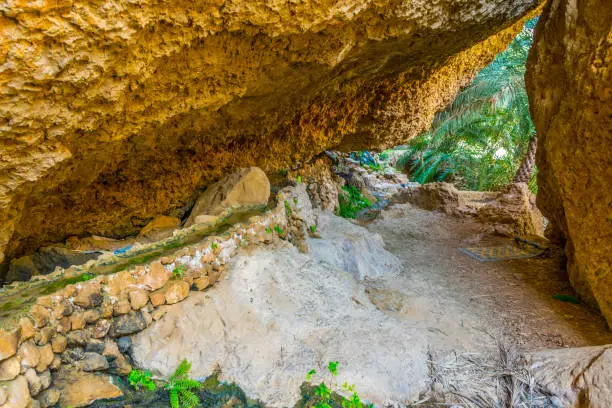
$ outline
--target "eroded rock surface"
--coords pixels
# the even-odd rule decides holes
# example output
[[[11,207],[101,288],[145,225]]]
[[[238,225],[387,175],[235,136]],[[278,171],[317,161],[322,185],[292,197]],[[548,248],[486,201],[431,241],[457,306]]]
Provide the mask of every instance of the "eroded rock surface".
[[[610,210],[612,206],[612,168],[610,161],[612,130],[610,119],[612,112],[612,93],[609,88],[612,81],[610,44],[612,12],[609,2],[602,0],[589,0],[577,2],[566,0],[554,0],[549,2],[538,24],[534,43],[528,62],[526,79],[532,114],[538,135],[537,164],[540,171],[538,175],[538,205],[557,231],[553,234],[566,240],[567,268],[572,284],[585,301],[598,308],[612,326],[612,244]]]
[[[428,127],[435,112],[451,101],[457,90],[509,43],[522,26],[521,16],[538,5],[539,0],[439,0],[432,2],[386,0],[302,1],[204,1],[94,3],[82,0],[32,3],[10,0],[0,5],[0,104],[0,262],[74,235],[96,234],[113,238],[137,233],[151,217],[161,214],[182,218],[193,201],[193,192],[234,168],[257,165],[270,172],[295,161],[303,161],[333,145],[348,149],[399,144]]]

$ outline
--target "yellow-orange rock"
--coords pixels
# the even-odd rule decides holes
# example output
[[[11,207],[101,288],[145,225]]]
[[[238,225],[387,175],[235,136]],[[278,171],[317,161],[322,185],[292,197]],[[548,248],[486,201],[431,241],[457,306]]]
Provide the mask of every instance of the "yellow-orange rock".
[[[172,236],[172,232],[179,227],[181,220],[175,217],[166,216],[162,215],[156,217],[145,226],[139,233],[139,237],[148,239],[152,241],[156,241]]]
[[[44,244],[91,234],[115,238],[137,233],[157,213],[181,218],[197,190],[237,168],[255,166],[271,172],[298,160],[302,162],[330,147],[352,149],[398,145],[428,127],[436,111],[448,104],[459,89],[508,44],[523,24],[520,20],[540,0],[441,0],[436,2],[385,0],[224,1],[114,2],[104,6],[86,0],[29,2],[8,0],[0,8],[0,156],[0,262],[32,251]]]
[[[609,162],[612,152],[612,71],[611,32],[612,8],[607,0],[587,0],[576,3],[566,0],[550,0],[537,26],[534,44],[528,60],[526,80],[534,122],[538,135],[537,161],[539,190],[537,200],[538,206],[556,229],[550,230],[552,238],[560,238],[566,242],[567,268],[571,282],[584,301],[599,308],[612,328],[612,167]]]

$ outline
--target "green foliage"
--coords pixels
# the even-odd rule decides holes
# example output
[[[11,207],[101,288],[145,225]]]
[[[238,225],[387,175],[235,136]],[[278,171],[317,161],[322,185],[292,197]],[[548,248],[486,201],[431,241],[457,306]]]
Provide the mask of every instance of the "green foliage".
[[[216,242],[212,242],[211,247],[211,248],[213,251],[217,249],[218,247],[218,243]]]
[[[302,183],[302,179],[300,175],[298,175],[296,179],[297,184],[301,184]]]
[[[328,369],[333,376],[337,376],[338,365],[339,363],[338,361],[332,362],[330,361],[328,364]]]
[[[364,404],[356,390],[354,385],[350,385],[346,382],[340,387],[336,386],[331,381],[329,385],[322,380],[319,385],[313,387],[314,399],[314,404],[308,405],[317,408],[334,408],[340,406],[344,408],[356,408],[373,407],[373,404]],[[328,364],[328,371],[335,378],[338,374],[339,361],[330,361]],[[317,372],[313,369],[306,374],[306,381],[309,383]],[[338,394],[337,391],[341,391],[345,394],[350,394],[348,398]]]
[[[286,177],[287,175],[287,170],[283,168],[282,167],[279,171],[279,175],[282,177]]]
[[[316,233],[317,229],[317,225],[315,224],[316,225],[311,225],[310,228],[311,233],[314,234]]]
[[[274,227],[274,231],[278,233],[280,235],[284,234],[282,229],[279,225],[275,225]]]
[[[535,133],[535,128],[531,120],[524,78],[527,55],[533,40],[533,29],[538,18],[529,21],[520,33],[505,51],[499,54],[493,62],[478,73],[471,85],[461,90],[452,104],[437,115],[430,130],[412,140],[407,147],[409,151],[397,161],[397,166],[408,171],[413,181],[424,183],[439,181],[454,182],[458,187],[473,190],[498,190],[511,181],[527,150],[529,141]]]
[[[191,368],[191,364],[188,360],[184,359],[179,365],[165,387],[169,394],[171,408],[194,408],[201,405],[198,395],[194,391],[198,390],[203,386],[197,381],[189,378],[189,372]]]
[[[353,186],[342,186],[343,193],[339,195],[339,206],[335,214],[345,218],[355,218],[358,212],[363,209],[371,207],[372,204]]]
[[[186,270],[186,266],[182,264],[174,268],[172,272],[172,275],[174,279],[182,279]]]
[[[273,231],[272,230],[270,227],[266,227],[265,230],[266,233],[269,234]]]
[[[286,199],[284,202],[285,211],[287,216],[290,216],[292,213],[292,209],[288,201]]]
[[[154,391],[156,387],[155,383],[151,379],[152,374],[148,371],[136,370],[132,370],[128,376],[128,380],[130,384],[134,389],[139,390],[142,388],[145,388],[151,391]]]

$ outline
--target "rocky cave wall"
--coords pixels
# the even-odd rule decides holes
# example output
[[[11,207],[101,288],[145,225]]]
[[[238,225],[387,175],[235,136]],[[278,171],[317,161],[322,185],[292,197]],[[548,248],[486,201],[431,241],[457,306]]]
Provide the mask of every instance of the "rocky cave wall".
[[[37,2],[6,0],[0,7],[0,262],[72,235],[95,234],[116,237],[136,233],[151,217],[160,214],[183,216],[197,189],[236,167],[255,165],[272,172],[291,163],[306,160],[328,148],[379,148],[399,144],[428,127],[435,112],[450,102],[458,90],[511,41],[539,0],[366,0],[280,1],[258,0],[122,1],[48,0]]]
[[[550,220],[555,230],[550,231],[553,238],[564,240],[568,261],[567,268],[571,282],[583,299],[594,307],[598,307],[612,328],[612,155],[612,74],[610,70],[612,34],[612,8],[606,0],[552,0],[547,5],[537,26],[535,40],[528,62],[526,79],[532,113],[538,136],[538,206]]]

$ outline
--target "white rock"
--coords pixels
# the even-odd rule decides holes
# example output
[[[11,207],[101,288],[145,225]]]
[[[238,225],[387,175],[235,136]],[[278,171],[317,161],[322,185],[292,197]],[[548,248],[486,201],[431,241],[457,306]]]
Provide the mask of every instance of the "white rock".
[[[234,381],[242,387],[249,396],[260,399],[268,406],[292,406],[300,397],[299,388],[309,370],[314,368],[323,373],[328,361],[340,361],[338,384],[347,381],[356,384],[361,396],[374,402],[414,400],[424,388],[423,380],[427,378],[427,343],[424,332],[412,330],[400,320],[375,308],[365,295],[363,287],[348,273],[299,253],[294,247],[285,244],[273,250],[260,249],[248,255],[238,255],[229,265],[228,277],[207,292],[193,294],[182,303],[167,307],[168,314],[148,328],[134,337],[133,354],[136,365],[151,369],[164,376],[169,376],[184,357],[192,362],[192,375],[200,378],[210,375],[217,365],[221,368],[223,380]]]

